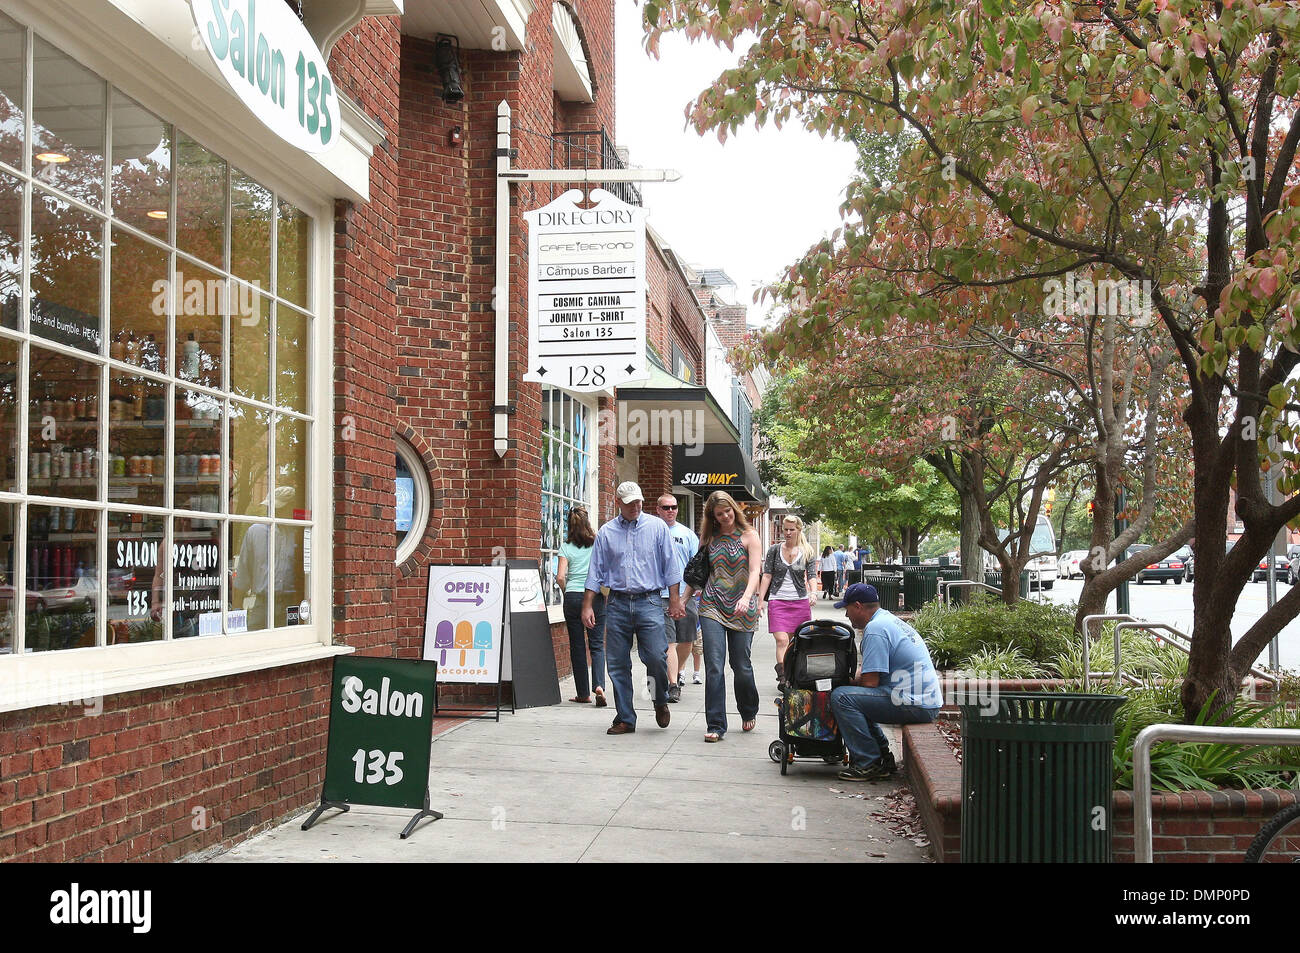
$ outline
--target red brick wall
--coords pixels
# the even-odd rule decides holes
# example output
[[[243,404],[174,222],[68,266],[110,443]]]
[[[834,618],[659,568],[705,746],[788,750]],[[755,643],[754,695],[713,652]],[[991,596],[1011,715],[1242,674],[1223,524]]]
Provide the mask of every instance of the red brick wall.
[[[504,459],[494,452],[495,194],[496,111],[502,99],[511,104],[516,168],[544,168],[552,166],[551,132],[602,128],[613,134],[613,0],[592,0],[576,5],[596,82],[597,102],[590,105],[561,103],[553,94],[549,3],[539,2],[527,29],[531,52],[462,51],[464,101],[444,104],[429,41],[406,36],[401,43],[400,178],[396,269],[397,427],[423,455],[433,490],[430,524],[416,554],[401,567],[397,589],[399,654],[416,658],[423,638],[425,567],[430,563],[484,563],[499,555],[535,559],[540,549],[542,406],[540,385],[521,382],[527,359],[527,233],[521,213],[556,198],[568,186],[525,184],[512,187],[509,378],[510,444]],[[614,446],[601,447],[602,509],[596,520],[607,514],[613,488],[603,486],[614,469]],[[569,673],[567,636],[562,625],[552,629],[559,672]],[[447,138],[452,126],[461,126],[463,142],[453,145]]]

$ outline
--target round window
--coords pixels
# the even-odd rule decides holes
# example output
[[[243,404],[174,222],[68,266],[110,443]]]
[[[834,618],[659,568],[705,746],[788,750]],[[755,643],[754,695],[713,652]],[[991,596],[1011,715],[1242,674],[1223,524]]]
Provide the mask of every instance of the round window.
[[[397,563],[401,564],[411,556],[423,534],[428,521],[430,490],[424,466],[414,448],[399,438],[396,442],[395,515],[395,526],[397,537]]]

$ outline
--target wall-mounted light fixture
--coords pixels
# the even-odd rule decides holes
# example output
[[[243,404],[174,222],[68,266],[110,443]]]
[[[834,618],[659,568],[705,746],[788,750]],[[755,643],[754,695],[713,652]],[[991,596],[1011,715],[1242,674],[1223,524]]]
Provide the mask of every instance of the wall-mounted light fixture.
[[[457,125],[452,127],[449,131],[448,136],[448,141],[450,145],[456,146],[461,144],[463,140],[463,130],[461,126]]]
[[[434,59],[443,87],[443,100],[448,103],[460,102],[464,97],[459,60],[459,42],[456,36],[440,33],[435,40]]]

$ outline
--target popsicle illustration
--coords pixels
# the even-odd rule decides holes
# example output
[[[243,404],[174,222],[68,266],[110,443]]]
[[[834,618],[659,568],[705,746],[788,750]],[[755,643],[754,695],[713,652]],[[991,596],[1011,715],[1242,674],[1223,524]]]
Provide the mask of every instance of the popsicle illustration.
[[[480,650],[478,667],[482,668],[485,664],[486,650],[491,648],[493,628],[491,623],[487,621],[479,621],[475,628],[473,645]]]
[[[451,622],[443,620],[438,623],[435,634],[434,647],[441,650],[439,666],[445,668],[447,649],[453,647],[453,627]]]
[[[455,624],[454,647],[461,649],[460,656],[460,665],[464,667],[466,659],[466,650],[473,646],[473,626],[469,621],[463,620]]]

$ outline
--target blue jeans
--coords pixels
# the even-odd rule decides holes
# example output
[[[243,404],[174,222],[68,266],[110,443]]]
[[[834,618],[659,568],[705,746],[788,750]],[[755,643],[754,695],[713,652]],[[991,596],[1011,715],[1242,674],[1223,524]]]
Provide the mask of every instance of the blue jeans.
[[[707,731],[723,734],[727,731],[725,663],[729,652],[737,706],[743,720],[751,720],[757,717],[760,699],[754,678],[750,655],[753,630],[730,630],[716,620],[700,615],[700,626],[702,634],[706,674],[705,681],[705,706]]]
[[[588,698],[593,688],[604,689],[605,675],[605,601],[602,593],[596,593],[593,599],[593,610],[595,617],[595,627],[589,631],[584,628],[581,620],[584,592],[565,592],[563,602],[564,616],[569,635],[570,653],[577,697]],[[588,646],[590,650],[591,671],[589,683],[586,669]]]
[[[888,687],[842,686],[834,689],[831,695],[831,705],[841,734],[849,751],[852,764],[856,767],[865,767],[880,759],[889,746],[885,736],[877,725],[882,724],[902,725],[934,722],[938,714],[938,709],[928,709],[917,706],[896,704]]]
[[[608,672],[619,721],[634,726],[636,722],[632,681],[631,646],[635,635],[639,656],[655,683],[654,704],[666,705],[668,684],[666,657],[668,648],[664,628],[664,616],[661,597],[655,593],[643,598],[632,599],[611,595],[606,603],[605,628]]]

